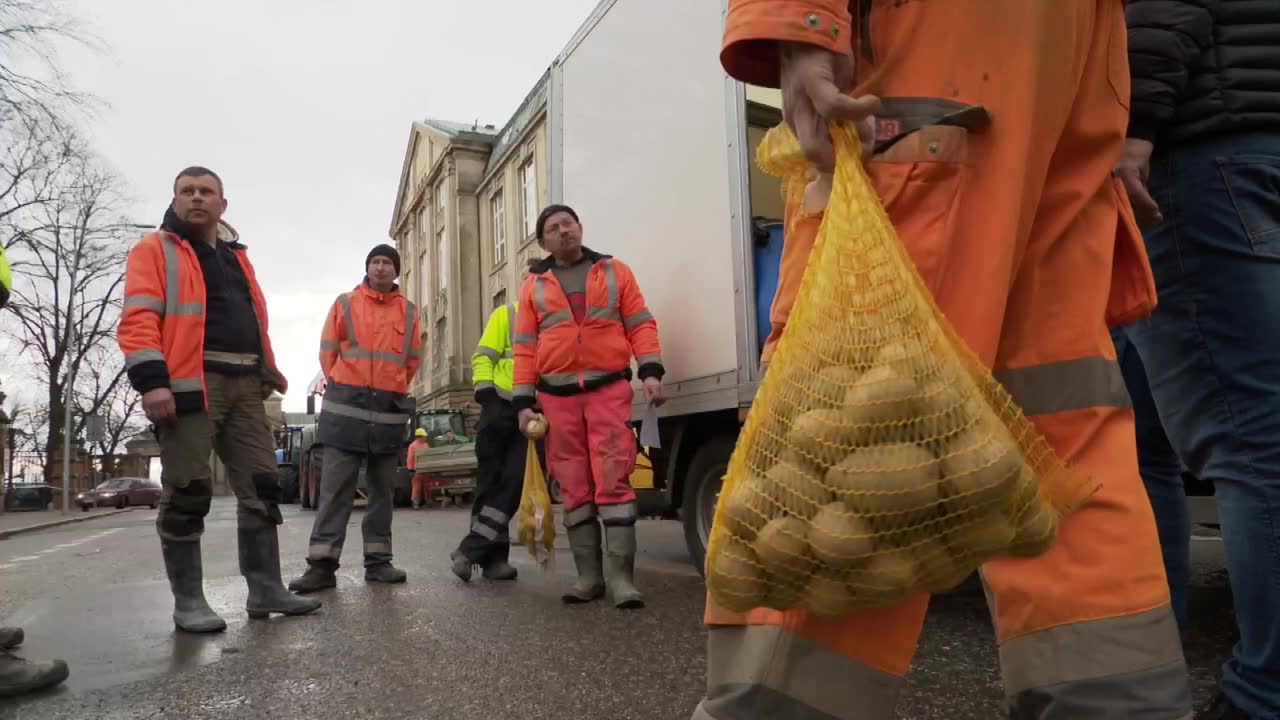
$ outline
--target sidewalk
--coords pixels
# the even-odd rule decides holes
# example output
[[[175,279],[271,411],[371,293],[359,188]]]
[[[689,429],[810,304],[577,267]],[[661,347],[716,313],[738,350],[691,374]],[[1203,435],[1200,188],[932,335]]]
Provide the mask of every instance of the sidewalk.
[[[118,509],[96,509],[84,512],[75,507],[64,516],[60,510],[38,511],[11,511],[0,513],[0,540],[16,535],[37,531],[53,527],[107,517],[129,511],[134,508]]]

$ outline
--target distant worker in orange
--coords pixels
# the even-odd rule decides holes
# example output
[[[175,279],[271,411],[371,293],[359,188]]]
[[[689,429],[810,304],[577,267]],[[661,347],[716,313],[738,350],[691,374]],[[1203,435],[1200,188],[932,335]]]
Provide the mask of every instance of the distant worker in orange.
[[[550,425],[547,441],[547,468],[559,483],[564,500],[564,522],[578,574],[577,582],[561,598],[568,603],[590,602],[603,596],[607,586],[616,607],[626,609],[643,608],[643,597],[634,584],[636,496],[629,479],[635,466],[636,440],[630,426],[633,399],[631,362],[634,356],[647,401],[661,405],[663,367],[657,326],[628,264],[582,246],[583,228],[575,211],[566,205],[552,205],[541,212],[536,223],[536,237],[549,256],[532,267],[521,288],[515,330],[513,403],[522,432],[535,415],[533,405],[540,404]],[[601,552],[601,522],[604,526],[605,554]]]
[[[1134,419],[1107,327],[1149,315],[1155,299],[1151,273],[1127,198],[1111,172],[1121,154],[1128,120],[1129,84],[1124,3],[1119,0],[1010,0],[903,2],[827,0],[730,0],[720,61],[737,80],[782,90],[784,115],[817,170],[831,172],[834,159],[828,121],[861,123],[874,116],[875,146],[868,169],[899,235],[943,312],[1066,461],[1101,483],[1101,490],[1064,522],[1056,545],[1038,558],[1000,558],[982,569],[996,626],[1009,718],[1186,720],[1192,716],[1187,675],[1151,508],[1137,471]],[[927,594],[892,607],[859,611],[837,620],[762,609],[740,615],[708,603],[708,690],[693,718],[723,720],[772,717],[891,719],[926,616]],[[785,246],[767,361],[793,304],[821,217],[804,217],[796,205],[787,207]]]
[[[416,463],[416,458],[418,451],[428,449],[430,445],[427,439],[427,432],[425,428],[416,428],[415,433],[415,439],[408,448],[406,458],[406,468],[413,472],[412,477],[412,486],[411,499],[413,508],[418,509],[429,500],[427,485],[430,477],[426,474],[417,472]]]

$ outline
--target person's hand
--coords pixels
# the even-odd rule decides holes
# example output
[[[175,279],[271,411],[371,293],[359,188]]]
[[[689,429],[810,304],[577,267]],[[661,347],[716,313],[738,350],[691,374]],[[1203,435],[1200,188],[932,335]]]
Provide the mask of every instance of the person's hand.
[[[143,394],[142,403],[145,415],[151,422],[157,425],[172,423],[176,418],[176,407],[173,392],[168,388],[156,388]]]
[[[517,422],[521,433],[527,434],[530,421],[537,417],[537,413],[531,409],[523,409],[518,412]]]
[[[880,107],[879,98],[870,95],[854,98],[844,93],[852,86],[854,75],[854,57],[846,55],[840,55],[811,44],[794,42],[780,42],[780,81],[783,98],[784,118],[795,134],[809,162],[821,173],[834,172],[835,154],[828,126],[829,122],[856,122],[865,157],[870,154],[874,132],[874,114]]]
[[[269,398],[274,391],[274,387],[268,383],[263,382],[261,388],[262,399],[265,400]]]
[[[644,391],[647,401],[655,407],[661,406],[665,401],[663,390],[663,385],[661,379],[654,377],[648,377],[643,380]]]
[[[1145,229],[1163,223],[1163,217],[1158,205],[1152,197],[1147,189],[1153,145],[1150,141],[1130,137],[1124,142],[1122,156],[1113,170],[1124,186],[1130,200],[1139,227]]]

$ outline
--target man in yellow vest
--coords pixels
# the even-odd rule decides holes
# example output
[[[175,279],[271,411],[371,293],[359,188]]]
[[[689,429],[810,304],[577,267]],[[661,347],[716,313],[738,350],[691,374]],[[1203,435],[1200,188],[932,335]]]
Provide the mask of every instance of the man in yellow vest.
[[[517,416],[511,401],[514,375],[513,336],[517,308],[515,304],[506,304],[495,309],[490,316],[472,359],[475,398],[482,408],[475,451],[478,463],[477,487],[469,532],[452,555],[452,571],[465,582],[470,581],[474,565],[481,565],[483,578],[493,580],[515,580],[518,571],[509,564],[509,523],[519,504],[522,488],[527,445],[517,423]]]

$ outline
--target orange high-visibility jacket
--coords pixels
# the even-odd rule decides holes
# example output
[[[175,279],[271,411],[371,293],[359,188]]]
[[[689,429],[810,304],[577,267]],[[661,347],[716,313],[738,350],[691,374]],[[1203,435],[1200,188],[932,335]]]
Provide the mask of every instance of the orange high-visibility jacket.
[[[431,446],[425,438],[417,438],[412,442],[407,451],[405,467],[411,470],[416,470],[416,455],[418,451],[427,449]]]
[[[399,453],[415,406],[407,391],[421,363],[422,345],[420,325],[416,305],[403,296],[397,287],[383,294],[363,282],[350,292],[341,295],[334,301],[323,328],[319,356],[322,373],[327,380],[317,435],[317,441],[349,451],[379,454]]]
[[[203,355],[204,347],[206,287],[198,256],[189,242],[170,232],[162,230],[144,237],[128,254],[123,309],[118,329],[118,344],[124,355],[130,382],[140,394],[166,386],[173,391],[179,412],[199,411],[205,409]],[[287,391],[287,381],[277,368],[269,337],[266,304],[245,247],[236,238],[234,230],[224,223],[219,235],[232,238],[228,244],[238,260],[248,283],[261,339],[264,382],[283,394]]]
[[[592,264],[587,280],[586,315],[582,325],[575,321],[566,296],[552,270],[555,260],[549,257],[531,268],[521,288],[513,342],[515,359],[513,405],[518,410],[533,407],[536,390],[558,395],[569,395],[590,390],[618,380],[631,380],[631,357],[637,358],[639,378],[660,377],[664,374],[657,323],[648,309],[630,267],[620,260],[583,248],[584,254]]]

